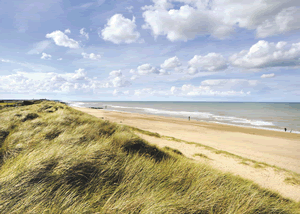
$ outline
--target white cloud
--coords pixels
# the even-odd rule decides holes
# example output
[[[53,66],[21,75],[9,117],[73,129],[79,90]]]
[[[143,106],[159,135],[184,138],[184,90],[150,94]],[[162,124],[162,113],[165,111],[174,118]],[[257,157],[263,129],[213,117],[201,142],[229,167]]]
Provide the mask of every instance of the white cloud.
[[[53,39],[56,45],[65,47],[74,48],[79,48],[80,46],[78,42],[70,38],[62,32],[60,31],[55,31],[49,34],[46,34],[46,38],[50,38]]]
[[[111,17],[108,21],[106,26],[105,27],[101,32],[102,38],[106,41],[110,41],[116,44],[125,43],[129,44],[130,43],[136,42],[140,36],[139,32],[135,31],[136,27],[135,21],[135,17],[134,16],[132,20],[126,18],[121,14],[115,14],[115,15]]]
[[[114,77],[118,76],[122,76],[122,74],[121,70],[115,70],[109,73],[110,76],[116,76]]]
[[[41,59],[50,60],[52,57],[50,54],[42,53]]]
[[[43,51],[50,46],[51,42],[52,41],[46,40],[39,42],[34,45],[34,48],[27,52],[27,54],[39,54]]]
[[[250,87],[256,86],[258,83],[258,81],[256,80],[237,79],[236,79],[212,79],[208,80],[205,80],[201,82],[201,85],[204,86],[213,86],[226,87],[226,86],[231,88],[235,86]]]
[[[66,34],[70,34],[71,32],[71,30],[69,29],[67,29],[63,32]]]
[[[131,6],[129,6],[125,8],[129,13],[130,13],[134,12],[131,10],[135,7]]]
[[[160,69],[159,71],[159,75],[169,75],[172,73],[170,72],[169,72],[164,69]]]
[[[260,77],[263,78],[271,78],[275,77],[275,74],[273,73],[269,74],[264,74]]]
[[[118,76],[113,79],[111,81],[113,87],[124,87],[129,86],[132,84],[123,77]]]
[[[160,35],[165,35],[171,41],[185,41],[193,39],[197,36],[204,35],[212,35],[218,38],[225,38],[234,32],[234,28],[232,26],[222,22],[222,20],[220,16],[212,11],[208,10],[198,10],[188,5],[185,5],[180,7],[178,10],[174,9],[168,10],[160,8],[143,8],[147,9],[143,14],[144,19],[146,23],[143,27],[145,29],[151,29],[152,33],[156,37]]]
[[[129,93],[128,89],[127,91],[121,91],[117,89],[116,88],[113,92],[114,97],[115,96],[126,95],[130,94]]]
[[[4,76],[0,76],[0,81],[1,83],[0,88],[0,92],[21,93],[51,93],[55,92],[60,93],[87,90],[91,90],[92,86],[83,69],[79,69],[72,73],[63,73],[61,74],[52,72],[44,73],[38,72],[40,73],[33,73],[21,72],[19,71],[13,74]]]
[[[86,71],[85,73],[84,69],[80,68],[77,70],[75,70],[75,74],[71,74],[71,78],[74,80],[82,80],[86,79]]]
[[[180,87],[171,86],[170,93],[177,96],[218,96],[222,97],[229,96],[246,96],[250,94],[251,93],[250,91],[246,92],[245,92],[242,90],[238,91],[234,90],[217,90],[213,89],[209,86],[205,86],[199,85],[201,86],[196,86],[189,84],[185,84]]]
[[[196,74],[197,72],[198,74],[198,69],[194,67],[189,67],[186,71],[185,69],[185,73],[192,75]]]
[[[143,7],[144,12],[143,15],[145,23],[144,28],[151,29],[154,36],[165,35],[171,41],[181,40],[186,41],[202,35],[210,35],[222,39],[227,37],[234,33],[234,28],[238,27],[250,30],[256,30],[256,36],[260,38],[288,32],[295,31],[300,29],[300,24],[298,21],[300,17],[300,3],[298,0],[282,1],[278,0],[272,1],[263,1],[259,0],[247,1],[225,0],[221,1],[185,0],[153,0],[153,5]],[[171,9],[174,7],[173,3],[180,3],[184,5],[178,9]]]
[[[266,20],[260,25],[257,28],[257,37],[262,38],[278,34],[281,34],[300,29],[300,22],[298,21],[300,18],[300,8],[292,7],[288,7],[290,8],[285,8],[279,12],[276,16]]]
[[[61,58],[56,59],[59,61],[64,60]]]
[[[138,74],[141,75],[142,75],[157,73],[158,75],[159,71],[154,67],[153,67],[149,64],[144,64],[140,66],[138,66],[137,71]]]
[[[300,43],[294,43],[287,47],[287,42],[270,43],[266,41],[262,40],[252,46],[248,51],[244,50],[237,54],[232,55],[229,60],[233,66],[250,69],[255,69],[271,67],[292,67],[300,65]]]
[[[224,70],[228,67],[226,59],[220,54],[214,53],[210,53],[205,56],[197,55],[196,55],[188,62],[191,67],[188,69],[187,73],[190,74],[194,74],[198,72],[199,71],[208,71],[213,72],[217,71]]]
[[[176,68],[180,66],[181,66],[181,64],[177,56],[173,56],[175,57],[170,58],[166,60],[165,60],[163,64],[161,64],[161,68],[167,70],[175,69]]]
[[[85,33],[85,28],[83,28],[80,30],[80,34],[86,38],[88,41],[89,37],[89,35],[86,31]]]
[[[231,96],[235,97],[238,96],[247,96],[251,94],[251,91],[244,92],[244,90],[235,90],[213,89],[212,87],[208,86],[196,86],[189,84],[185,84],[180,87],[173,86],[168,90],[155,90],[151,88],[148,88],[138,89],[134,91],[134,95],[137,96],[170,96],[189,97],[210,96],[226,97]]]
[[[101,55],[97,54],[99,55],[97,55],[93,53],[88,54],[83,52],[82,55],[84,58],[89,59],[96,60],[100,60],[101,59]]]

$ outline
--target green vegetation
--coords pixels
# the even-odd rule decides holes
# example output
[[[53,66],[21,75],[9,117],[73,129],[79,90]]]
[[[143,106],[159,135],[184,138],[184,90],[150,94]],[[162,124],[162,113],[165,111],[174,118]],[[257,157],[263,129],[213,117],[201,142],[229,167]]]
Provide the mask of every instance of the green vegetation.
[[[1,103],[0,101],[0,106],[4,106],[15,105],[17,103]]]
[[[1,160],[0,179],[0,213],[116,213],[285,213],[300,213],[300,204],[283,198],[277,194],[262,188],[250,181],[232,175],[228,173],[222,173],[204,164],[197,164],[184,157],[166,149],[161,150],[138,137],[127,127],[101,120],[73,109],[62,104],[51,102],[41,102],[43,103],[15,108],[7,108],[0,110],[0,156]]]
[[[263,162],[260,162],[246,158],[231,153],[226,151],[216,149],[212,147],[202,144],[194,142],[187,141],[180,139],[168,136],[160,135],[157,133],[150,132],[145,130],[140,130],[142,129],[137,130],[133,127],[128,126],[131,130],[140,132],[147,135],[172,141],[181,142],[181,143],[190,144],[194,145],[198,147],[202,147],[215,153],[216,154],[222,154],[228,157],[237,158],[235,159],[240,160],[239,164],[249,165],[255,168],[261,168],[270,167],[279,172],[282,171],[286,172],[293,177],[297,177],[297,179],[300,179],[300,174],[294,172],[277,166],[268,164]],[[155,135],[158,134],[158,136]]]
[[[300,176],[295,174],[296,175],[292,175],[292,177],[287,177],[284,181],[289,184],[298,185],[300,185]]]
[[[181,154],[183,153],[179,151],[179,150],[171,148],[167,146],[163,148],[170,151],[171,151],[176,154],[183,156],[185,155]]]
[[[201,153],[197,153],[192,156],[196,156],[201,157],[207,159],[211,159],[209,158],[205,155]]]

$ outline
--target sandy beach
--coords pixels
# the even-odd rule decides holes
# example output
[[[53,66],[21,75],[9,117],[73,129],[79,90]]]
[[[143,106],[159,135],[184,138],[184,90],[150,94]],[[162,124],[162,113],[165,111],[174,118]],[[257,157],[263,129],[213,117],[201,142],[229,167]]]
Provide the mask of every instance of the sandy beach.
[[[147,131],[160,133],[160,135],[172,137],[186,141],[196,143],[196,144],[190,144],[152,137],[146,135],[140,134],[139,135],[150,142],[161,147],[167,146],[179,150],[186,156],[197,161],[203,161],[218,169],[252,180],[262,186],[276,191],[285,197],[300,201],[300,185],[296,185],[288,184],[284,181],[290,174],[284,171],[279,171],[272,167],[254,167],[249,163],[245,162],[241,164],[241,160],[221,154],[216,154],[202,147],[196,146],[197,142],[198,143],[231,153],[246,158],[256,161],[262,162],[296,172],[300,174],[300,135],[298,134],[239,127],[210,123],[159,116],[138,114],[134,113],[116,112],[85,108],[74,108],[100,118],[121,124],[132,126]],[[206,158],[196,155],[203,154]]]

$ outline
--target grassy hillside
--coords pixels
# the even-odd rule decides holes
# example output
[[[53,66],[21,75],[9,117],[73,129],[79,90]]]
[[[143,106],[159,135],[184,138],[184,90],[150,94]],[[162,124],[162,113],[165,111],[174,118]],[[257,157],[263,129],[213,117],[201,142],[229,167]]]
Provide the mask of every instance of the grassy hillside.
[[[195,163],[170,149],[161,150],[149,144],[132,133],[129,128],[98,119],[75,110],[62,104],[51,102],[43,102],[35,105],[12,108],[0,109],[0,213],[169,213],[294,213],[300,213],[300,203],[295,203],[267,190],[260,188],[251,182],[235,176],[217,171],[206,165]]]

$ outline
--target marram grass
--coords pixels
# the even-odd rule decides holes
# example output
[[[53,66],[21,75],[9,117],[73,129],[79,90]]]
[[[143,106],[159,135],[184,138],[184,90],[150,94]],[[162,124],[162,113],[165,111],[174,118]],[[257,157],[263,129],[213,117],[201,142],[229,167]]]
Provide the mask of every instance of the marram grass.
[[[0,213],[80,213],[217,213],[300,213],[300,204],[283,198],[277,194],[259,187],[252,182],[232,175],[228,173],[222,173],[204,164],[197,164],[168,148],[161,150],[133,134],[129,128],[95,118],[66,106],[52,102],[45,102],[34,105],[0,110],[0,156],[1,160],[0,179]]]

